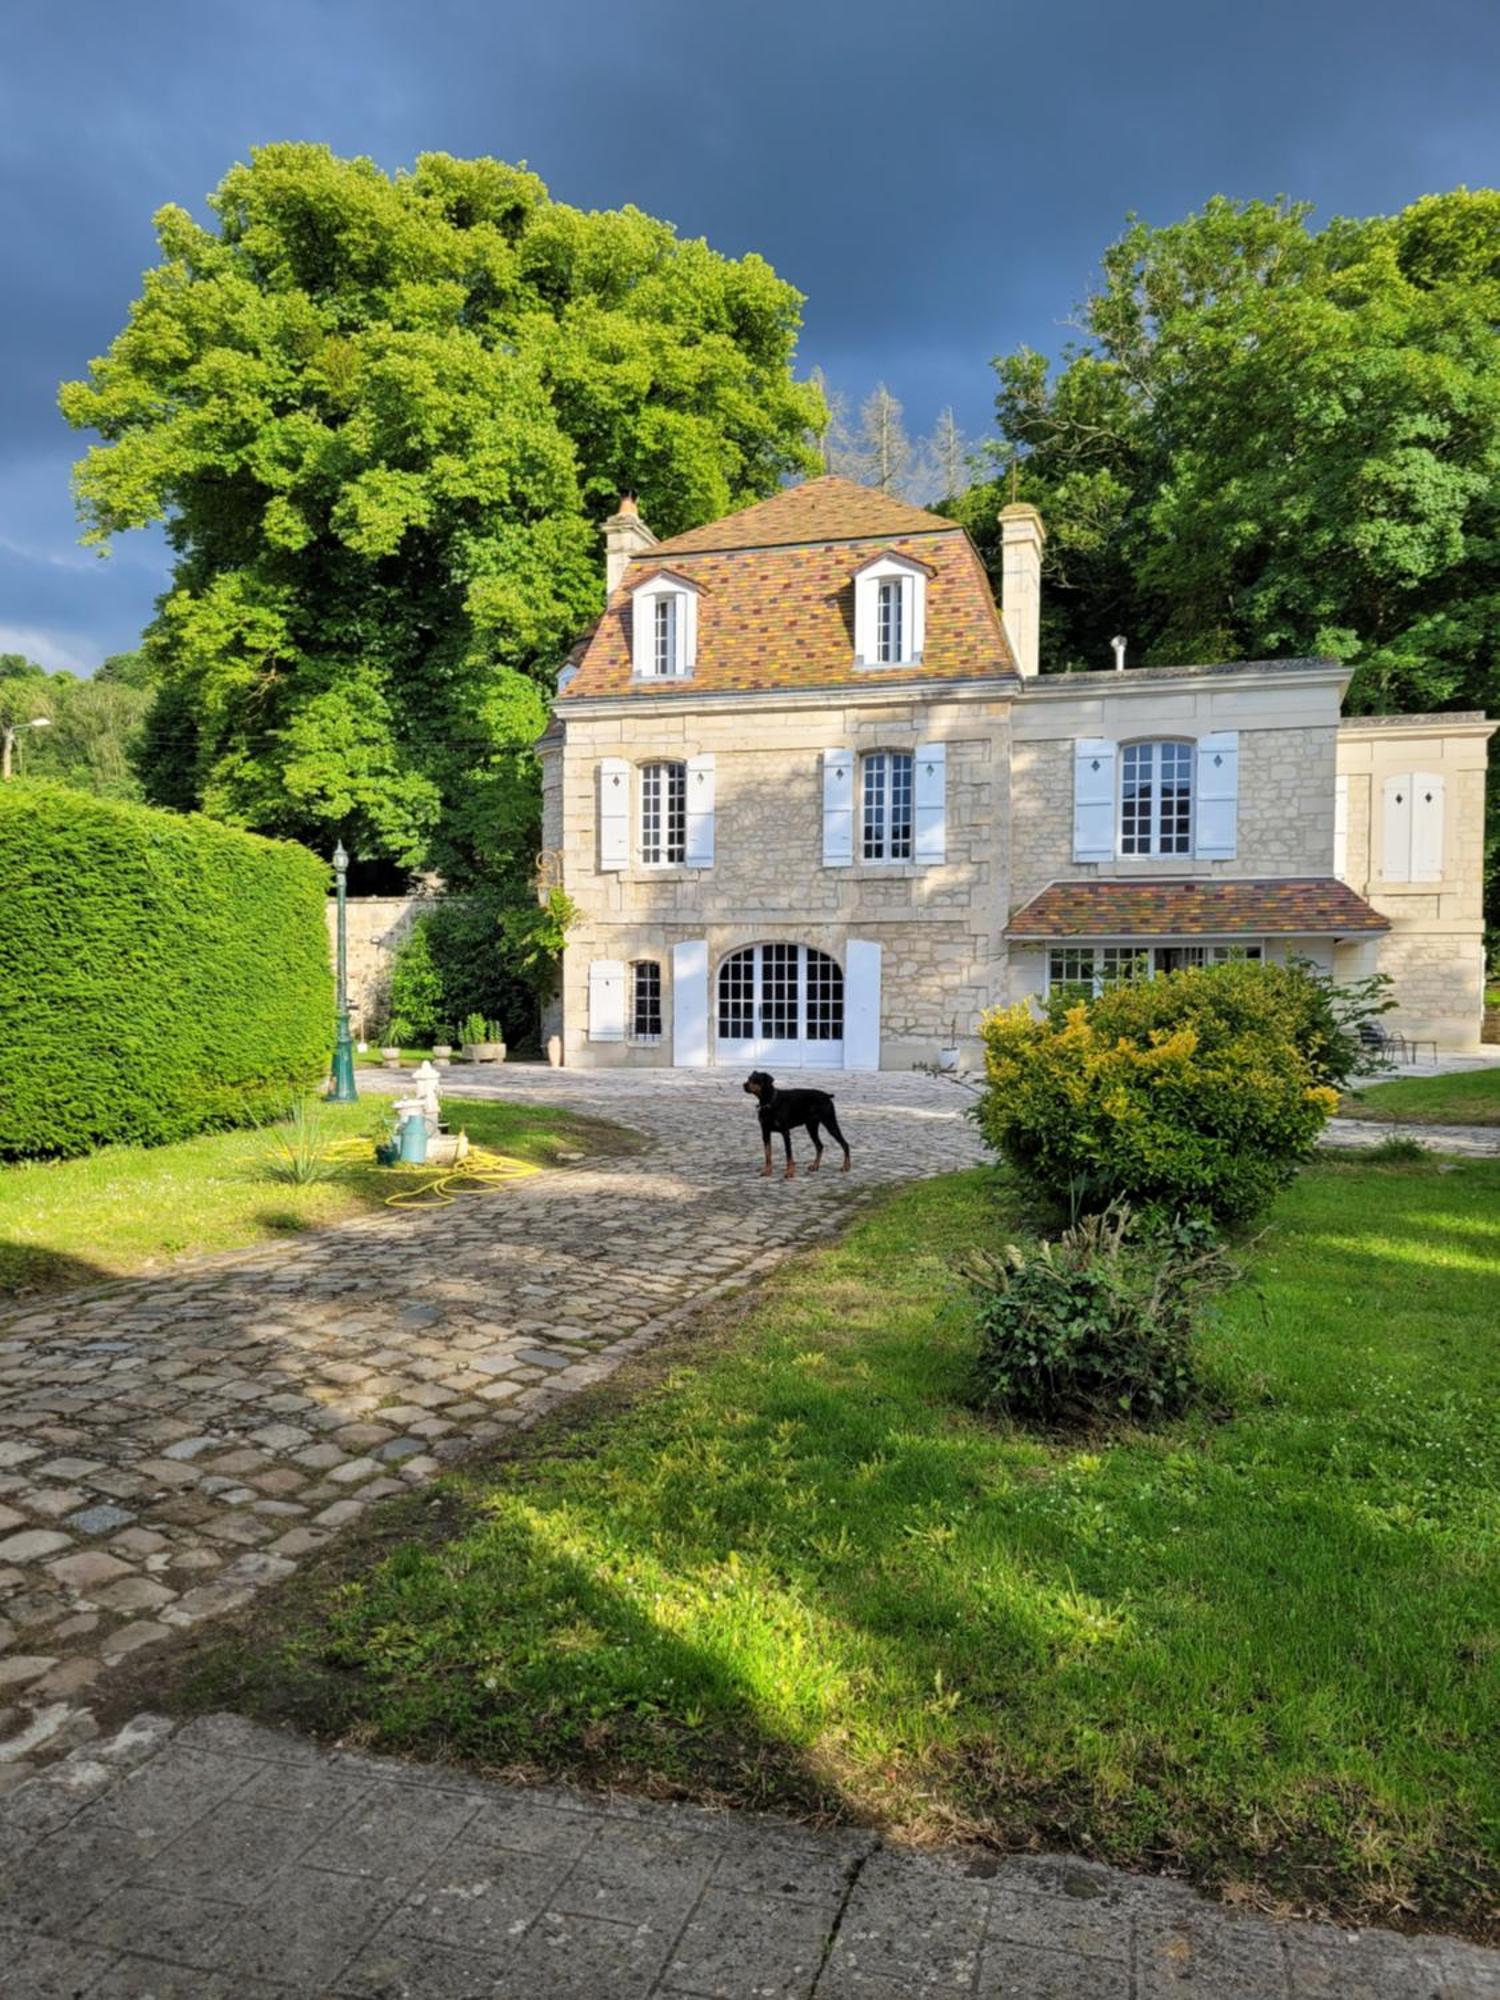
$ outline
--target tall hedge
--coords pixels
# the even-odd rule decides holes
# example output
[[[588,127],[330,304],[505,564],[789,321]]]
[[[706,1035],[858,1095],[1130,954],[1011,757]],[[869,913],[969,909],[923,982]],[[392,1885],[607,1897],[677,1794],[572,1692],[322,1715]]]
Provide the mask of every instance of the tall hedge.
[[[299,845],[255,837],[196,816],[183,816],[31,781],[0,786],[0,1158],[73,1155],[113,1141],[158,1144],[272,1114],[326,1071],[334,1003],[325,920],[327,865]]]

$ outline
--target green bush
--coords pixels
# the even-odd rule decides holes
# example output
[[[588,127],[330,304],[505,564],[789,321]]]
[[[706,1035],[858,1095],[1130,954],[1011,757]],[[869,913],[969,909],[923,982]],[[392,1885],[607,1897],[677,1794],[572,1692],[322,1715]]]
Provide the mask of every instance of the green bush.
[[[0,1158],[74,1155],[114,1141],[155,1144],[282,1114],[289,1099],[325,1073],[331,1040],[333,1000],[325,912],[327,865],[295,844],[262,839],[212,822],[27,781],[0,788],[0,1042],[5,1054],[0,1101]]]
[[[440,1038],[436,1030],[452,1017],[445,1008],[443,982],[433,954],[431,938],[432,917],[417,920],[397,948],[392,968],[389,999],[390,1033],[394,1042],[402,1046],[429,1045]]]
[[[1321,1005],[1311,975],[1299,968],[1236,962],[1166,977],[1119,984],[1094,1001],[1055,1006],[1039,1020],[1024,1005],[990,1014],[983,1024],[988,1084],[977,1110],[984,1134],[1035,1193],[1074,1213],[1102,1210],[1115,1201],[1234,1223],[1255,1217],[1290,1179],[1339,1100],[1327,1080],[1329,1055],[1308,1046]]]
[[[1189,1224],[1154,1233],[1132,1230],[1127,1210],[1117,1208],[1090,1217],[1029,1254],[1011,1245],[1002,1256],[979,1255],[968,1267],[980,1341],[974,1376],[974,1401],[985,1411],[1050,1426],[1073,1426],[1111,1420],[1147,1422],[1179,1414],[1197,1392],[1193,1345],[1200,1302],[1233,1274],[1210,1226]]]

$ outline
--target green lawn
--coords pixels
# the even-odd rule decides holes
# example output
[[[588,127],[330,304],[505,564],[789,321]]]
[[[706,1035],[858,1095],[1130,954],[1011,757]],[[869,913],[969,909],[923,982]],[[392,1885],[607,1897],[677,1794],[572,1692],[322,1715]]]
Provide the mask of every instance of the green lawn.
[[[110,1147],[76,1160],[0,1166],[0,1298],[64,1289],[116,1275],[161,1269],[182,1258],[250,1246],[281,1236],[329,1225],[376,1207],[419,1169],[384,1170],[369,1159],[342,1165],[335,1180],[288,1186],[269,1172],[276,1132],[243,1130],[206,1135],[160,1148]],[[445,1099],[445,1115],[479,1143],[538,1164],[601,1142],[618,1143],[619,1135],[561,1114],[521,1106],[456,1098]],[[370,1136],[383,1102],[371,1096],[355,1106],[321,1106],[324,1129],[334,1141]]]
[[[600,1388],[495,1459],[388,1511],[365,1537],[338,1544],[234,1635],[208,1634],[173,1699],[232,1705],[393,1750],[526,1773],[881,1823],[914,1834],[1066,1848],[1340,1914],[1470,1925],[1497,1868],[1500,1815],[1500,1519],[1494,1304],[1500,1259],[1500,1164],[1377,1166],[1334,1161],[1311,1168],[1288,1195],[1211,1336],[1211,1406],[1163,1435],[1059,1443],[988,1428],[961,1407],[970,1337],[948,1300],[955,1259],[1010,1226],[982,1172],[922,1184],[882,1203],[839,1246],[798,1261],[733,1315]]]
[[[1491,1068],[1431,1077],[1409,1077],[1371,1085],[1347,1096],[1341,1108],[1345,1115],[1420,1123],[1500,1124],[1500,1063]]]

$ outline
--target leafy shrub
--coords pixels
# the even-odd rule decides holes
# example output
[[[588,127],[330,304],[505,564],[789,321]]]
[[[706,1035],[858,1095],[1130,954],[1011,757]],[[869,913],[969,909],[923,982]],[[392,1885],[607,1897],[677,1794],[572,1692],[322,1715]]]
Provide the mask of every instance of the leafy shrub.
[[[432,951],[430,930],[431,918],[417,920],[397,948],[392,967],[389,997],[391,1030],[396,1042],[404,1046],[433,1043],[438,1026],[445,1015],[443,982]]]
[[[296,1102],[285,1125],[275,1130],[269,1137],[267,1171],[272,1179],[290,1185],[309,1185],[332,1179],[339,1170],[331,1136],[320,1100],[304,1097]]]
[[[208,821],[35,782],[0,787],[0,1044],[5,1052],[0,1098],[0,1158],[74,1155],[113,1141],[154,1145],[281,1114],[290,1095],[325,1074],[333,1032],[333,997],[325,914],[328,870],[321,860],[293,843],[266,840]]]
[[[1315,1041],[1319,983],[1298,968],[1235,963],[1116,986],[1091,1003],[1059,1004],[1038,1020],[1024,1005],[991,1013],[982,1024],[988,1082],[977,1113],[987,1141],[1019,1170],[1027,1186],[1061,1207],[1094,1212],[1119,1201],[1233,1223],[1254,1217],[1291,1178],[1339,1100]]]
[[[1000,1257],[981,1253],[968,1268],[980,1339],[974,1377],[974,1400],[980,1408],[1044,1425],[1073,1426],[1108,1420],[1151,1421],[1178,1414],[1196,1394],[1193,1340],[1200,1304],[1233,1274],[1210,1226],[1189,1224],[1156,1233],[1132,1227],[1128,1209],[1116,1208],[1092,1216],[1028,1253],[1010,1245]]]

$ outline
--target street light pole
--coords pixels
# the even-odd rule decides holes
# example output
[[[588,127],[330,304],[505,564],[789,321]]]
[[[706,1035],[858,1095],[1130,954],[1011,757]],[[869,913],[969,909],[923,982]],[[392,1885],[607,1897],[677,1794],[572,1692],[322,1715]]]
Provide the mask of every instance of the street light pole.
[[[354,1070],[353,1048],[349,1022],[347,982],[347,946],[346,881],[349,858],[340,840],[336,846],[333,858],[336,882],[337,934],[336,978],[337,1027],[329,1099],[334,1102],[351,1103],[358,1101]]]
[[[43,729],[51,726],[51,717],[41,716],[26,722],[12,725],[4,725],[0,732],[0,782],[10,781],[13,775],[12,766],[14,748],[20,731],[24,729]]]

